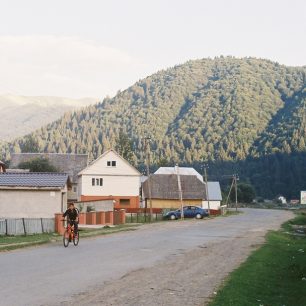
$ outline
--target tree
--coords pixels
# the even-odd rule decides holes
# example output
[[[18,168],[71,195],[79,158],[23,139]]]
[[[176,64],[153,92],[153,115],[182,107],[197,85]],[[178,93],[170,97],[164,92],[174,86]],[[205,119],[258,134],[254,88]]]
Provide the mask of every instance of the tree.
[[[255,191],[252,185],[244,183],[241,183],[237,185],[237,194],[238,202],[241,203],[251,203],[255,197],[256,195]],[[236,201],[235,200],[235,188],[232,188],[230,196],[232,202]]]
[[[126,134],[121,130],[117,139],[116,140],[116,146],[115,148],[118,153],[124,158],[132,164],[133,158],[132,142],[129,138],[127,134]]]
[[[58,172],[57,168],[50,164],[49,160],[45,158],[36,158],[32,160],[27,162],[23,162],[18,165],[19,168],[22,169],[30,169],[30,172]]]
[[[27,136],[26,136],[24,141],[21,145],[21,152],[24,153],[38,153],[40,150],[38,142],[34,137],[33,135],[29,135]]]

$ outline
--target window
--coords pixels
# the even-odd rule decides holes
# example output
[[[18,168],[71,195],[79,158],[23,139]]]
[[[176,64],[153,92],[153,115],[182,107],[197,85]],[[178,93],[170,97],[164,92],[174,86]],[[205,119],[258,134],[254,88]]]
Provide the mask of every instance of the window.
[[[77,187],[75,185],[73,188],[73,192],[77,192]]]
[[[103,186],[103,178],[92,178],[92,186]]]
[[[130,205],[130,199],[120,199],[120,205]]]
[[[107,166],[110,167],[116,167],[116,161],[107,161]]]

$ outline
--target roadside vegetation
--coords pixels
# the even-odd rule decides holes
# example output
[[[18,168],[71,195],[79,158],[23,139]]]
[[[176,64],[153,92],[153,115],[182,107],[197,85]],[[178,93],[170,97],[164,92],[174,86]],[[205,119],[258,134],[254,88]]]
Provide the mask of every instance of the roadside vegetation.
[[[45,233],[43,234],[24,235],[12,236],[0,236],[0,252],[4,251],[8,251],[16,249],[28,247],[43,244],[53,242],[57,242],[62,240],[62,235],[55,233]],[[80,228],[80,239],[97,236],[111,234],[124,231],[131,231],[136,229],[139,224],[123,224],[125,225],[120,225],[113,227],[106,227],[94,229],[88,229]]]
[[[237,269],[233,272],[225,282],[222,288],[217,292],[215,297],[209,306],[246,306],[250,305],[273,306],[281,305],[292,306],[305,306],[306,280],[306,210],[300,210],[295,218],[283,224],[281,230],[268,233],[266,237],[266,242],[261,248],[257,250]]]

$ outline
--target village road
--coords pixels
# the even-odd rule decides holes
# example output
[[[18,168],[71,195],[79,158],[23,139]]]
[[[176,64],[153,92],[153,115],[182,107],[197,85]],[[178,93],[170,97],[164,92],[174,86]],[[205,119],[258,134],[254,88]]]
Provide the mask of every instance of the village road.
[[[71,246],[64,248],[59,242],[39,247],[0,253],[0,305],[10,306],[27,305],[182,305],[204,305],[229,272],[238,266],[260,244],[264,242],[264,235],[268,230],[279,228],[280,224],[294,216],[291,212],[278,210],[243,209],[243,214],[206,220],[173,221],[141,226],[136,231],[119,233],[100,237],[81,240],[78,247]]]

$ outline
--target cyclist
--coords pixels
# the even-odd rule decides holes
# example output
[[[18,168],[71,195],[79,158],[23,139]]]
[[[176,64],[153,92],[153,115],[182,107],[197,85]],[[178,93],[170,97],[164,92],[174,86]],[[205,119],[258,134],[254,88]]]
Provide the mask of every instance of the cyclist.
[[[73,203],[70,203],[68,208],[64,214],[63,213],[63,218],[68,217],[67,220],[71,226],[74,226],[74,234],[77,235],[78,233],[78,223],[79,219],[78,216],[79,212],[77,208],[75,208]]]

